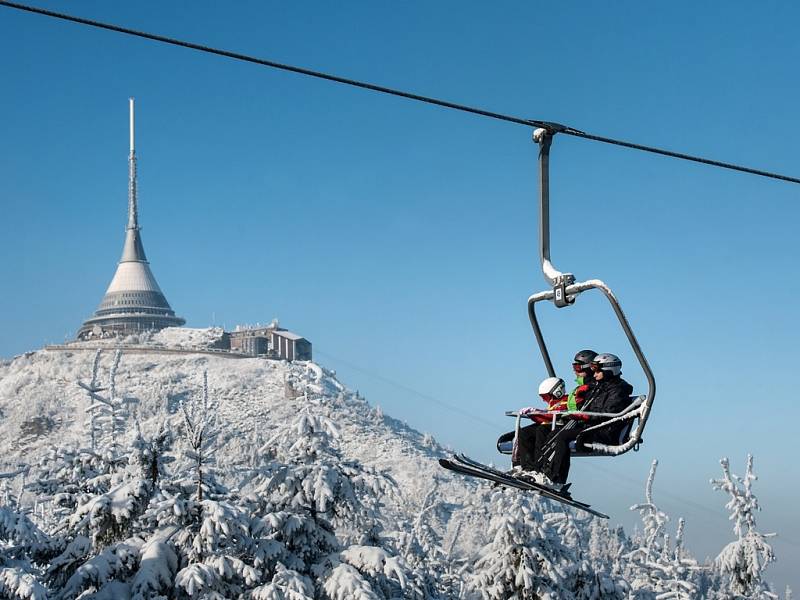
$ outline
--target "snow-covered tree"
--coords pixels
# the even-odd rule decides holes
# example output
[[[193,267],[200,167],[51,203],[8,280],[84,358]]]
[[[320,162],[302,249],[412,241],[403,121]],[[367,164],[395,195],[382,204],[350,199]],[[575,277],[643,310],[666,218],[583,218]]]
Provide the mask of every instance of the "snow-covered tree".
[[[562,543],[554,531],[548,528],[539,509],[535,507],[530,497],[516,490],[497,490],[492,494],[491,503],[492,518],[489,524],[490,543],[481,549],[472,567],[469,583],[486,600],[504,600],[509,598],[554,600],[558,598],[574,598],[573,587],[577,558],[574,552]]]
[[[96,402],[94,395],[105,390],[99,384],[99,367],[102,349],[98,349],[95,354],[93,359],[90,382],[87,384],[82,381],[78,381],[78,385],[87,392],[89,399],[89,407]],[[89,447],[92,451],[96,450],[99,435],[96,415],[96,410],[87,410],[89,417],[88,430]]]
[[[424,598],[438,598],[443,600],[457,597],[457,592],[460,588],[459,582],[461,578],[449,556],[442,547],[442,541],[433,524],[437,510],[440,506],[440,502],[437,498],[439,491],[435,482],[417,510],[417,514],[411,523],[402,523],[397,534],[397,549],[409,568],[409,576],[405,597]]]
[[[726,546],[714,562],[720,571],[730,578],[730,592],[736,597],[759,598],[778,598],[768,588],[763,579],[763,574],[768,565],[776,559],[772,547],[765,541],[776,534],[763,534],[757,531],[756,526],[755,514],[760,508],[758,501],[752,490],[752,484],[757,478],[753,471],[753,456],[748,454],[745,475],[739,476],[731,473],[728,458],[720,459],[723,472],[723,479],[711,479],[712,488],[728,493],[731,498],[725,507],[730,511],[730,520],[734,521],[734,529],[737,539]]]
[[[146,510],[169,461],[168,451],[172,438],[164,424],[149,439],[142,435],[137,424],[135,437],[130,445],[131,451],[112,462],[114,469],[100,478],[102,485],[83,489],[77,494],[75,508],[64,516],[56,529],[64,550],[50,561],[44,576],[51,588],[59,590],[60,597],[67,599],[95,593],[102,597],[128,597],[130,592],[129,583],[139,572],[148,531],[144,518]],[[93,455],[89,450],[77,456]]]
[[[109,374],[109,396],[103,396],[97,390],[97,385],[93,373],[93,382],[89,385],[79,382],[80,386],[88,392],[93,402],[87,410],[91,413],[92,438],[96,444],[97,431],[101,435],[101,446],[111,455],[112,460],[118,460],[120,455],[120,448],[122,437],[126,431],[130,405],[136,403],[136,399],[118,395],[116,382],[118,370],[122,354],[122,350],[117,350],[115,354]]]
[[[218,434],[217,421],[218,404],[210,399],[207,375],[204,371],[201,395],[181,404],[183,420],[181,454],[177,469],[167,480],[159,477],[160,485],[144,517],[150,531],[155,532],[148,541],[142,560],[148,557],[149,563],[145,573],[140,572],[134,586],[155,593],[174,579],[175,590],[179,595],[221,598],[237,597],[261,582],[262,571],[254,565],[251,550],[254,545],[250,515],[239,503],[239,497],[219,482],[212,469]],[[167,561],[158,565],[158,556]]]
[[[31,468],[31,480],[26,486],[27,490],[36,497],[38,503],[47,507],[45,526],[59,526],[63,519],[71,515],[79,504],[86,501],[93,496],[108,491],[111,484],[112,473],[120,466],[107,454],[85,449],[79,449],[69,446],[51,448]]]
[[[641,545],[624,557],[629,561],[628,574],[632,591],[640,597],[649,597],[653,593],[657,599],[690,600],[696,596],[697,587],[693,580],[695,571],[699,568],[694,560],[683,552],[682,545],[684,521],[680,518],[674,549],[665,528],[670,518],[655,504],[653,497],[653,487],[658,461],[653,460],[645,486],[645,502],[634,505],[630,509],[640,512],[644,533],[634,541]]]
[[[0,566],[0,597],[10,600],[47,600],[47,589],[37,580],[36,576],[20,567],[10,567]]]
[[[202,503],[204,490],[209,487],[204,481],[203,475],[205,470],[215,463],[215,445],[219,432],[217,424],[218,403],[209,401],[208,382],[207,371],[203,371],[203,382],[202,395],[199,400],[187,403],[181,403],[181,408],[184,419],[186,449],[183,454],[192,462],[198,504]]]
[[[394,552],[381,534],[382,528],[379,512],[382,497],[393,492],[394,484],[388,477],[355,461],[344,458],[338,446],[339,429],[330,417],[334,404],[342,401],[339,388],[329,395],[323,394],[323,372],[318,366],[297,366],[292,378],[296,389],[302,392],[302,406],[295,421],[288,427],[283,427],[260,449],[265,461],[259,468],[258,475],[248,487],[252,513],[263,514],[253,525],[253,532],[262,536],[270,530],[270,545],[259,544],[258,551],[268,572],[278,575],[277,564],[315,581],[317,595],[324,591],[328,598],[392,598],[402,596],[407,586],[408,568],[403,559]]]
[[[601,520],[591,517],[579,517],[570,510],[564,510],[560,505],[556,505],[560,510],[544,514],[544,521],[555,536],[575,554],[575,561],[569,568],[569,584],[575,598],[618,598],[626,588],[619,575],[609,572],[607,563],[592,560],[590,545],[590,523]],[[603,544],[608,544],[607,537]]]
[[[58,543],[53,540],[25,515],[20,513],[18,506],[0,505],[0,597],[14,599],[46,600],[47,589],[40,580],[40,571],[35,565],[44,563],[58,552]]]
[[[585,555],[594,573],[594,595],[589,594],[589,598],[608,599],[625,597],[630,590],[630,586],[624,576],[623,556],[632,551],[632,545],[621,526],[610,529],[606,521],[602,519],[591,519],[586,529],[587,547]]]

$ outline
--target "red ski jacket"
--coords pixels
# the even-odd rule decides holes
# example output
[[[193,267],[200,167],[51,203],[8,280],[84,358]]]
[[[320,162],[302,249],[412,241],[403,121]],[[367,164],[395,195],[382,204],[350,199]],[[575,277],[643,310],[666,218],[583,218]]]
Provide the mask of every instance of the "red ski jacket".
[[[567,396],[556,399],[552,398],[548,399],[543,396],[543,400],[548,403],[548,411],[552,411],[561,412],[569,410],[580,410],[581,406],[585,400],[590,388],[590,384],[580,384]],[[538,424],[547,424],[551,423],[553,416],[546,414],[535,414],[530,417]],[[574,419],[588,420],[588,417],[581,415],[574,415]]]

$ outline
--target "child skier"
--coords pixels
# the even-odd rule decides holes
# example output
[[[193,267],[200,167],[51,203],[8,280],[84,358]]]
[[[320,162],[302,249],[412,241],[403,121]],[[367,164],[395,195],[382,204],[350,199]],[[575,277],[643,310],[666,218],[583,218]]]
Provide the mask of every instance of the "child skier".
[[[539,385],[539,395],[548,405],[548,411],[573,411],[579,409],[594,384],[594,380],[591,376],[590,366],[597,353],[591,350],[581,350],[575,356],[573,362],[576,387],[566,396],[564,382],[561,378],[551,377],[546,379]],[[520,411],[521,414],[532,419],[536,424],[520,428],[517,438],[516,450],[512,455],[512,465],[524,471],[541,471],[547,459],[541,455],[542,448],[548,439],[553,416],[537,409],[529,407]]]

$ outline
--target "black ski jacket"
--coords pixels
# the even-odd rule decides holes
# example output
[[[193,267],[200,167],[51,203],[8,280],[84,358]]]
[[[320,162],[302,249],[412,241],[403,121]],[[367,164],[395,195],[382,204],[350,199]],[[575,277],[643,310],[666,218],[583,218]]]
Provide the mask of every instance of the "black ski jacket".
[[[633,389],[631,385],[620,377],[606,376],[590,391],[590,395],[584,403],[584,410],[591,412],[618,413],[630,405]],[[591,432],[589,440],[605,444],[616,445],[620,443],[620,436],[624,426],[625,422],[617,422]],[[591,421],[587,425],[592,426],[596,425],[597,421]]]
[[[631,385],[620,377],[609,377],[606,375],[601,381],[597,382],[595,386],[591,388],[587,397],[584,403],[584,410],[591,412],[613,413],[617,413],[630,405],[633,389]]]

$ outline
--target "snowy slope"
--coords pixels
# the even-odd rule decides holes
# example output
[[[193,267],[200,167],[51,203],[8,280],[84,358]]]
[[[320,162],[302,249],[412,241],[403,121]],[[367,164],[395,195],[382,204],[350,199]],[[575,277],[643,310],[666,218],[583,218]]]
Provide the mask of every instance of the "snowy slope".
[[[163,418],[179,422],[177,411],[181,401],[201,392],[203,370],[207,371],[210,397],[219,401],[224,443],[218,457],[222,473],[235,483],[235,472],[248,461],[245,448],[254,439],[265,443],[280,424],[290,422],[311,396],[320,395],[333,400],[335,410],[331,417],[341,429],[340,445],[344,455],[389,473],[398,485],[397,505],[413,510],[433,486],[446,502],[460,503],[475,492],[476,484],[443,472],[435,461],[446,453],[433,439],[382,413],[337,381],[335,374],[314,363],[293,363],[255,358],[227,358],[221,355],[133,352],[123,351],[116,384],[118,395],[137,400],[132,411],[145,432],[152,431]],[[89,382],[96,344],[77,344],[70,350],[42,350],[26,354],[0,365],[0,471],[12,471],[20,461],[30,464],[56,444],[87,447],[88,396],[77,384],[78,379]],[[213,342],[214,336],[203,333],[208,330],[171,330],[159,343],[169,342],[170,347],[190,348],[199,341],[198,348]],[[106,382],[115,351],[111,348],[100,355],[99,382]],[[143,340],[129,340],[140,346]]]
[[[418,432],[391,418],[384,417],[364,400],[356,397],[330,373],[314,363],[290,363],[260,359],[232,359],[214,355],[143,353],[127,354],[123,351],[117,382],[118,393],[138,401],[132,411],[146,427],[159,419],[173,416],[180,402],[193,393],[200,393],[203,371],[207,369],[210,395],[219,401],[224,435],[235,439],[242,434],[257,433],[265,442],[271,429],[291,418],[305,402],[303,396],[292,398],[291,381],[300,389],[305,381],[310,390],[333,398],[341,397],[335,417],[344,434],[341,441],[347,455],[379,468],[385,468],[414,495],[425,488],[440,470],[435,461],[444,451]],[[83,350],[78,343],[74,351],[44,350],[26,354],[0,366],[0,439],[2,443],[2,468],[16,463],[20,459],[31,460],[54,442],[85,446],[87,394],[76,385],[77,380],[89,381],[95,349]],[[100,381],[105,381],[113,355],[113,349],[101,356]],[[226,461],[236,462],[236,447],[234,443],[225,447],[223,454]]]

